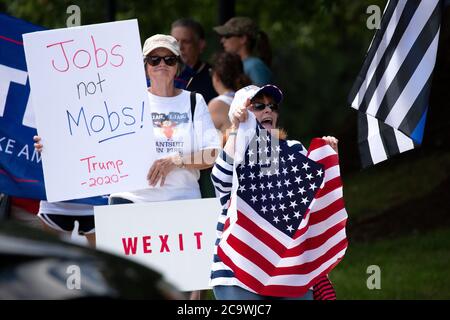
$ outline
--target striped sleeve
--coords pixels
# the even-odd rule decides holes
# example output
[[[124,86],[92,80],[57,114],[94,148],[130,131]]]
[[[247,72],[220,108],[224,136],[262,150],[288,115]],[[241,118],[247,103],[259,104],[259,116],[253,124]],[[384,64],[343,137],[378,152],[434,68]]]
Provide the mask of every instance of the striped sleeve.
[[[230,193],[232,188],[233,170],[233,158],[227,154],[223,149],[221,153],[217,158],[214,166],[212,170],[211,178],[215,188],[221,195],[225,194]]]
[[[322,275],[324,276],[319,277],[317,282],[313,287],[313,292],[314,300],[336,300],[336,293],[332,284],[327,275]]]

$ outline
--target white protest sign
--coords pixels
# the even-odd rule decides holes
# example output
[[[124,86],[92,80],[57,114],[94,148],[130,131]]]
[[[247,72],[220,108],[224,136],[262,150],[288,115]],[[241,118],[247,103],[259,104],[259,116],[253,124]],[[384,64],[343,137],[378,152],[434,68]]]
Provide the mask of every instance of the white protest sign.
[[[44,148],[42,154],[44,176],[48,201],[52,202],[147,188],[146,174],[156,155],[153,140],[153,134],[137,20],[123,21],[24,34],[24,45],[30,81],[32,101],[35,114],[38,133],[42,138]]]
[[[147,203],[104,206],[94,206],[95,215],[96,239],[97,248],[124,256],[146,265],[163,274],[166,279],[182,291],[209,289],[208,285],[213,257],[214,246],[216,239],[216,228],[218,216],[221,211],[220,203],[218,198],[209,199],[183,200]]]

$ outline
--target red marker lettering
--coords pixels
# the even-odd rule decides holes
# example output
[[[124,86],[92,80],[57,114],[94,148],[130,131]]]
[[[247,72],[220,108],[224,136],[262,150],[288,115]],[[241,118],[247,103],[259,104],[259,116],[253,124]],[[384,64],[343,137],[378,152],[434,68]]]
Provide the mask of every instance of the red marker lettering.
[[[151,244],[150,242],[151,236],[145,236],[142,238],[143,242],[143,252],[146,253],[152,253],[152,250],[150,248]]]
[[[53,58],[52,61],[52,65],[54,69],[60,72],[64,72],[68,71],[69,67],[69,61],[63,44],[75,41],[73,40],[66,40],[68,41],[64,41],[55,43],[48,45],[47,44],[47,49],[56,45],[60,45],[61,50],[65,61],[66,66],[63,68],[59,69],[55,64],[55,60]]]
[[[179,234],[179,245],[180,251],[184,251],[183,238],[183,234]]]
[[[111,51],[111,55],[115,56],[120,57],[121,60],[119,64],[115,64],[112,62],[110,62],[111,65],[115,67],[119,67],[123,64],[124,60],[124,58],[121,54],[115,53],[114,54],[114,49],[119,48],[117,47],[122,47],[122,46],[118,44],[112,47],[110,53]]]
[[[127,255],[133,254],[133,255],[136,254],[137,244],[137,237],[132,237],[134,238],[122,238],[122,242],[125,254]],[[131,242],[132,241],[134,242]]]
[[[161,241],[161,247],[160,252],[164,252],[165,251],[170,252],[170,250],[167,243],[168,239],[168,235],[161,236],[161,234],[159,237]]]
[[[91,156],[89,157],[88,157],[80,159],[80,161],[84,161],[87,160],[88,168],[88,172],[91,173],[91,170],[90,159],[95,158],[95,156]]]
[[[197,238],[197,249],[199,249],[200,251],[201,247],[201,241],[200,237],[202,236],[202,232],[197,232],[193,234],[195,235],[194,236],[198,237]]]

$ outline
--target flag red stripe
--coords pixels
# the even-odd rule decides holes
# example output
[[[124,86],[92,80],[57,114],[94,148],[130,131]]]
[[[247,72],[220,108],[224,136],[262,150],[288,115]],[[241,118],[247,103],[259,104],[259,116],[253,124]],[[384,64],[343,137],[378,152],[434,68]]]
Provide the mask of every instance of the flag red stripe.
[[[229,267],[232,269],[237,279],[238,279],[248,287],[254,291],[261,295],[271,296],[286,297],[299,297],[304,295],[308,290],[310,286],[284,286],[276,285],[264,286],[263,284],[250,274],[242,269],[236,266],[230,258],[225,254],[220,246],[217,249],[217,253],[222,261]]]
[[[224,228],[223,228],[222,232],[225,232],[230,225],[230,218],[227,218],[224,224]]]
[[[332,179],[325,183],[324,187],[317,192],[315,198],[318,199],[333,191],[338,188],[342,187],[342,181],[340,177],[336,177]]]
[[[312,215],[310,216],[308,224],[297,231],[294,238],[296,239],[300,237],[309,230],[310,227],[316,224],[320,223],[324,221],[340,210],[344,209],[345,205],[343,199],[344,198],[340,198],[335,201],[326,207],[313,213],[309,213]]]
[[[315,150],[324,146],[328,144],[323,139],[319,138],[313,138],[311,141],[310,146],[309,146],[307,155],[309,158],[310,153]]]
[[[339,159],[337,154],[333,154],[319,160],[314,160],[318,163],[323,165],[325,170],[332,167],[339,165]]]
[[[271,248],[277,253],[286,251],[287,249],[286,247],[270,234],[263,229],[252,221],[244,214],[238,210],[238,217],[237,222],[240,226],[248,231],[256,238],[262,242],[267,246]]]
[[[253,276],[242,269],[238,267],[232,261],[219,246],[217,252],[221,260],[228,266],[232,269],[237,279],[238,279],[243,283],[254,291],[261,295],[281,297],[296,297],[303,296],[309,289],[318,278],[327,274],[340,262],[342,258],[338,259],[336,262],[331,265],[316,277],[312,278],[310,282],[303,286],[272,285],[265,286]]]
[[[242,256],[256,264],[261,269],[271,277],[286,275],[306,275],[312,272],[327,261],[334,257],[334,256],[345,248],[347,244],[347,239],[342,240],[316,259],[312,261],[292,266],[285,267],[275,266],[261,254],[245,243],[231,234],[227,239],[227,243],[237,252]]]
[[[260,253],[246,243],[236,237],[232,234],[230,234],[227,239],[228,245],[241,255],[254,263],[271,276],[279,275],[298,274],[307,274],[311,272],[321,265],[341,250],[343,249],[342,245],[343,241],[346,243],[346,239],[342,240],[332,247],[321,256],[312,261],[288,267],[276,267]],[[326,242],[331,237],[342,229],[343,225],[337,225],[337,228],[332,228],[326,232],[316,237],[307,240],[297,247],[300,252],[302,253],[309,250],[314,249]],[[301,256],[295,251],[292,255],[292,250],[286,250],[286,252],[275,252],[283,258]],[[330,250],[338,248],[338,251],[331,251]],[[331,257],[328,255],[331,252]]]
[[[340,262],[342,258],[340,258],[328,268],[318,276],[313,278],[307,285],[303,286],[288,286],[276,285],[266,286],[261,289],[261,295],[268,295],[284,297],[297,297],[305,294],[307,291],[319,277],[327,274]]]
[[[338,223],[320,235],[314,237],[308,238],[297,246],[289,249],[255,223],[244,214],[238,210],[238,217],[237,224],[263,243],[268,247],[269,247],[281,257],[292,257],[303,253],[304,251],[314,249],[323,244],[328,239],[345,227],[346,219]]]
[[[292,248],[288,249],[284,256],[287,257],[294,257],[302,254],[306,251],[315,249],[319,247],[325,243],[329,239],[335,235],[345,227],[346,219],[328,229],[324,232],[314,237],[310,237],[298,245]]]

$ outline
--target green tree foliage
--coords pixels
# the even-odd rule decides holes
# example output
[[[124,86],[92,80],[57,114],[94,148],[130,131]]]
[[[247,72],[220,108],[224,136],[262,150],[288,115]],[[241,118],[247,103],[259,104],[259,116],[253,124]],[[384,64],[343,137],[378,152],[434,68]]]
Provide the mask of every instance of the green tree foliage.
[[[273,68],[275,81],[285,93],[285,100],[283,106],[282,124],[289,132],[291,137],[299,138],[305,141],[312,136],[330,134],[338,135],[347,119],[351,117],[353,122],[355,114],[348,106],[346,101],[347,95],[363,61],[364,56],[374,32],[366,27],[366,21],[369,16],[365,11],[369,5],[379,5],[382,11],[387,0],[324,0],[292,1],[249,0],[236,2],[236,15],[252,17],[270,37],[273,53]],[[218,24],[218,0],[167,0],[163,1],[147,0],[122,1],[115,0],[116,20],[138,18],[142,42],[153,33],[169,33],[171,22],[182,17],[191,17],[201,22],[205,27],[208,44],[208,48],[204,58],[208,59],[213,52],[221,49],[218,36],[213,32],[212,27]],[[113,1],[103,0],[61,0],[57,1],[43,0],[0,0],[0,2],[9,14],[49,28],[65,27],[67,17],[66,8],[73,3],[80,7],[82,16],[80,21],[83,25],[108,21],[108,6]]]

